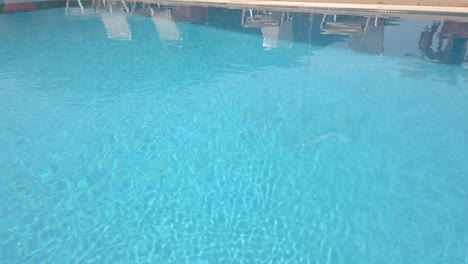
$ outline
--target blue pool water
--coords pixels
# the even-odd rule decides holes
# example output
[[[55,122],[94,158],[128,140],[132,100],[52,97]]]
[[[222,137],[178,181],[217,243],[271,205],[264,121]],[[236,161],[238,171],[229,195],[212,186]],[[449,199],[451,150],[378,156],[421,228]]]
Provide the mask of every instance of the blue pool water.
[[[84,3],[83,12],[76,2],[68,9],[61,7],[0,15],[0,263],[388,263],[415,264],[468,263],[467,211],[468,139],[468,69],[466,63],[466,38],[450,31],[467,23],[450,21],[368,18],[312,14],[244,11],[201,7],[162,7],[137,4],[131,16],[120,2],[96,10]],[[430,38],[423,38],[437,25]]]

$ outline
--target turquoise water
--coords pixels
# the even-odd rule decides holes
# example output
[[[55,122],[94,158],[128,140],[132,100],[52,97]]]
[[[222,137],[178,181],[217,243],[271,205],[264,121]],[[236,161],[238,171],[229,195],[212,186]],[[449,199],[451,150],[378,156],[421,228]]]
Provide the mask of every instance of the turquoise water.
[[[324,27],[308,39],[301,29],[310,29],[309,24],[295,26],[293,37],[286,33],[277,41],[271,39],[274,28],[261,29],[241,25],[241,10],[201,9],[175,24],[153,20],[147,15],[126,15],[86,9],[84,15],[76,6],[68,11],[62,8],[0,15],[0,263],[392,263],[413,264],[468,263],[467,245],[468,68],[462,63],[445,64],[442,56],[424,55],[417,43],[424,26],[433,22],[402,19],[382,28],[387,37],[356,48],[353,36],[324,34]],[[412,46],[395,48],[394,44],[413,38]],[[294,23],[306,14],[290,14]],[[395,32],[410,32],[395,38]]]

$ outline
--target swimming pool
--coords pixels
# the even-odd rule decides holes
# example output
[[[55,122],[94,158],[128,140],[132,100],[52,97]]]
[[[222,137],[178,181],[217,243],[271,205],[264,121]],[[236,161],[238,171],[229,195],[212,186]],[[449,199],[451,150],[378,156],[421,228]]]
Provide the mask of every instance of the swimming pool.
[[[415,264],[467,263],[467,188],[468,76],[466,45],[467,23],[450,17],[445,20],[392,17],[370,13],[366,16],[195,7],[109,1],[105,3],[73,2],[66,9],[62,1],[49,8],[45,3],[10,7],[4,4],[0,22],[0,263],[411,263]]]

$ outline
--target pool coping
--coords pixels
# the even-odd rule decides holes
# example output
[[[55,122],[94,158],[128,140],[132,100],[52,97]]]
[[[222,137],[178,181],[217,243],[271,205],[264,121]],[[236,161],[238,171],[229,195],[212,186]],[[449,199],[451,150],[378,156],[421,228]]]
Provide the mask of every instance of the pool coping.
[[[436,6],[395,5],[385,4],[370,4],[336,3],[331,3],[309,2],[288,0],[282,1],[269,0],[265,1],[259,0],[170,0],[156,1],[148,0],[144,2],[149,2],[173,4],[192,4],[215,5],[225,7],[250,7],[263,8],[267,7],[272,8],[282,8],[308,10],[322,10],[351,11],[382,13],[404,13],[449,15],[468,16],[468,7]]]

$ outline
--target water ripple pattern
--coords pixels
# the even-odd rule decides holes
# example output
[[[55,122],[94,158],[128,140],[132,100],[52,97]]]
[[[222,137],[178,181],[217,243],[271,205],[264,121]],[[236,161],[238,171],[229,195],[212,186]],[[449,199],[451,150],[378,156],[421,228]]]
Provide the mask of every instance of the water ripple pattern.
[[[339,48],[273,38],[274,28],[245,32],[227,29],[232,18],[225,9],[208,9],[217,21],[200,23],[174,22],[167,11],[153,10],[153,16],[67,12],[62,7],[0,16],[0,263],[301,263],[403,263],[422,264],[467,263],[467,198],[468,152],[467,69],[465,65],[434,63],[411,57],[377,56]]]

